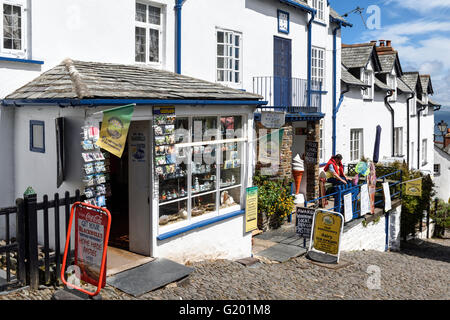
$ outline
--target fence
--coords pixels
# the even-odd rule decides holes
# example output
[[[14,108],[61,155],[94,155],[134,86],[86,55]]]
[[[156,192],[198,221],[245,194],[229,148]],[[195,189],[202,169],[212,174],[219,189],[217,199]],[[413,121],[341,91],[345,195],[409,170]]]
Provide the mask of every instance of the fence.
[[[352,219],[358,219],[361,215],[361,205],[360,201],[361,187],[367,183],[363,182],[355,186],[350,184],[339,186],[335,186],[333,192],[312,200],[305,201],[305,206],[311,205],[344,214],[344,196],[348,194],[352,194],[352,212],[353,214]],[[385,203],[383,190],[381,183],[388,181],[391,196],[391,200],[399,198],[401,199],[402,195],[401,187],[402,181],[402,171],[389,168],[390,167],[377,167],[377,181],[375,195],[375,200],[374,204],[376,208],[384,208]],[[379,177],[378,178],[378,173],[382,173],[385,172],[390,172]],[[349,175],[351,175],[352,171],[349,171]]]
[[[6,233],[5,245],[0,246],[0,254],[6,253],[5,259],[6,263],[6,279],[0,287],[0,292],[13,286],[28,285],[33,289],[37,289],[40,283],[50,284],[58,282],[62,257],[61,250],[61,238],[65,239],[68,229],[70,214],[71,204],[81,200],[80,191],[76,190],[75,195],[71,197],[69,192],[65,192],[64,197],[60,199],[59,194],[55,194],[52,201],[47,195],[43,195],[43,201],[38,203],[36,194],[25,195],[23,199],[17,199],[15,207],[0,209],[0,215],[6,215]],[[16,240],[11,244],[9,218],[10,214],[16,214]],[[15,254],[16,265],[11,265],[11,253]],[[49,210],[53,210],[53,224],[49,219]],[[63,213],[65,228],[61,228],[61,217]],[[74,254],[69,252],[68,262]],[[50,234],[50,225],[54,227]],[[53,242],[53,251],[49,246]],[[40,246],[38,239],[42,239]]]

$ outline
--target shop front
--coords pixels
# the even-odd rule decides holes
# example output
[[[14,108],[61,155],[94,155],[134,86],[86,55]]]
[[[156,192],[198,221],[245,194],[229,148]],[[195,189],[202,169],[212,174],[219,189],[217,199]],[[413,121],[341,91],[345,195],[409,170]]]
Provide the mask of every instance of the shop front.
[[[254,161],[254,125],[253,114],[256,107],[262,103],[260,96],[168,72],[141,66],[128,66],[67,60],[7,97],[3,102],[4,106],[24,106],[16,109],[17,133],[24,129],[19,123],[29,120],[41,120],[47,128],[45,134],[47,149],[36,161],[41,161],[45,169],[34,174],[33,187],[40,193],[51,193],[79,189],[87,200],[108,208],[112,216],[110,245],[142,255],[167,258],[180,262],[219,258],[236,259],[251,256],[251,232],[245,232],[245,208],[246,188],[251,187]],[[122,149],[119,155],[104,148],[88,151],[82,149],[99,139],[106,111],[132,103],[134,107],[129,123]],[[66,148],[55,148],[56,134],[52,128],[56,118],[64,118],[66,131],[62,134]],[[49,168],[60,152],[66,152],[65,175],[56,174],[56,169]],[[66,93],[58,87],[58,82],[69,78],[74,84]],[[18,134],[16,144],[26,153],[26,135]],[[17,171],[25,170],[28,160],[23,157]],[[28,185],[29,181],[18,181],[17,186]],[[80,130],[83,136],[80,149],[73,147],[80,144]],[[41,99],[30,99],[31,95],[41,95]],[[53,175],[59,184],[52,184]],[[90,152],[98,156],[91,159]],[[93,180],[93,186],[86,186]]]

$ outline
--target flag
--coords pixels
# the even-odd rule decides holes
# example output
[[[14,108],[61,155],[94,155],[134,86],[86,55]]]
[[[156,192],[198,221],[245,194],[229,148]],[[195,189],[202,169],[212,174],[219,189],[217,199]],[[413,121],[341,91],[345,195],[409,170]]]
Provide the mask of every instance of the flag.
[[[406,184],[406,189],[405,194],[411,196],[419,196],[419,198],[422,194],[422,179],[417,180],[415,179],[416,180],[407,181]]]
[[[104,111],[103,112],[103,119],[99,138],[96,143],[100,148],[104,149],[120,158],[121,158],[126,143],[128,131],[134,109],[135,104],[132,104]]]

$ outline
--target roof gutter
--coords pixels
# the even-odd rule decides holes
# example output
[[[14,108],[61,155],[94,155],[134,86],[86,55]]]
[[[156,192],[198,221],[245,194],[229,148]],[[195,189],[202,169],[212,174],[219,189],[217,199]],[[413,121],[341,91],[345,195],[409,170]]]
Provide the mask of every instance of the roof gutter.
[[[87,106],[92,107],[112,105],[122,105],[134,103],[138,105],[155,105],[159,106],[168,105],[253,105],[258,106],[263,105],[267,105],[269,101],[251,100],[207,100],[197,99],[199,100],[192,99],[188,100],[166,99],[168,100],[160,99],[80,99],[5,99],[0,101],[2,106],[14,106],[18,107],[23,106],[34,106],[57,105],[61,107],[68,107]]]
[[[315,15],[317,11],[314,9],[306,5],[301,4],[297,2],[295,2],[291,0],[278,0],[281,2],[295,7],[313,14]]]
[[[391,156],[394,157],[395,155],[395,128],[394,115],[395,117],[394,111],[392,107],[388,101],[388,98],[392,96],[393,95],[395,90],[389,90],[387,94],[384,99],[385,104],[391,114],[391,119],[392,137],[392,141]]]

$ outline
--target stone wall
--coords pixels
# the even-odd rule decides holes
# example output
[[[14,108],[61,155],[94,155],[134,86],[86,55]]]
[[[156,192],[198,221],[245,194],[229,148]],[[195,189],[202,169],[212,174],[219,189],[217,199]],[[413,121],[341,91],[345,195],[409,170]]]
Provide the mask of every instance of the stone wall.
[[[309,164],[305,162],[305,165],[307,182],[306,199],[309,200],[318,198],[319,194],[319,148],[318,147],[316,157],[318,160],[315,164]],[[320,138],[319,134],[320,132],[319,121],[307,121],[307,141],[314,141],[318,143]]]

